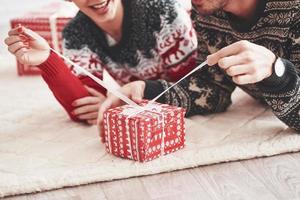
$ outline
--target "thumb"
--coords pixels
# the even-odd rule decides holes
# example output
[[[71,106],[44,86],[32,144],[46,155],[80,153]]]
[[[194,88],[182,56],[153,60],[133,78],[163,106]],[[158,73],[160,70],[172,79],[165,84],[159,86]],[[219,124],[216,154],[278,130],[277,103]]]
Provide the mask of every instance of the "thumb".
[[[136,103],[140,103],[141,102],[143,97],[142,96],[141,92],[136,90],[133,90],[132,93],[132,100],[136,102]]]
[[[142,82],[136,82],[136,85],[135,83],[134,88],[133,86],[131,90],[132,92],[132,100],[138,103],[140,103],[142,100],[144,96],[144,88],[146,88],[142,85],[146,83]]]
[[[104,112],[108,110],[111,106],[111,103],[107,98],[100,106],[98,113],[97,122],[98,126],[99,125],[101,124],[103,120],[103,116]]]
[[[21,34],[22,34],[28,38],[26,39],[29,39],[31,41],[35,41],[41,38],[41,36],[40,36],[36,33],[30,29],[27,28],[19,24],[16,28],[17,28],[17,31]]]
[[[212,66],[218,63],[219,59],[220,59],[218,55],[218,52],[215,53],[208,56],[207,57],[207,64],[210,66]]]
[[[106,99],[101,105],[99,109],[97,121],[98,132],[100,133],[100,137],[103,143],[105,141],[104,134],[103,122],[104,112],[108,110],[112,105],[112,102],[108,99]]]
[[[29,38],[29,41],[37,48],[43,50],[48,50],[50,47],[46,40],[38,34],[30,29],[26,28],[23,26],[21,26],[21,28],[19,26],[19,30],[20,29],[22,30],[22,34]]]

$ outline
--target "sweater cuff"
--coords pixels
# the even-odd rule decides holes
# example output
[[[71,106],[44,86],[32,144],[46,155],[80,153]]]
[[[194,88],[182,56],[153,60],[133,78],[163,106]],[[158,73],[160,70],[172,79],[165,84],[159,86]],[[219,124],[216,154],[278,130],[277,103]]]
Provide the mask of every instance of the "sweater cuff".
[[[154,99],[154,98],[164,91],[163,85],[162,85],[160,81],[156,80],[145,80],[145,87],[144,94],[144,98],[150,100]],[[163,94],[156,102],[163,103],[165,102],[165,98]]]
[[[258,88],[263,92],[278,92],[286,88],[290,83],[292,79],[295,79],[292,77],[297,77],[297,71],[296,73],[294,64],[289,61],[285,59],[281,58],[285,67],[285,71],[283,75],[280,77],[277,76],[273,70],[273,72],[270,77],[267,78],[258,83],[257,84]]]
[[[66,65],[62,59],[55,53],[52,51],[51,50],[49,56],[46,61],[41,64],[37,66],[45,75],[46,73],[48,77],[53,77],[57,75],[59,71],[60,73],[64,68],[61,66],[66,66]],[[67,66],[65,69],[68,69]]]

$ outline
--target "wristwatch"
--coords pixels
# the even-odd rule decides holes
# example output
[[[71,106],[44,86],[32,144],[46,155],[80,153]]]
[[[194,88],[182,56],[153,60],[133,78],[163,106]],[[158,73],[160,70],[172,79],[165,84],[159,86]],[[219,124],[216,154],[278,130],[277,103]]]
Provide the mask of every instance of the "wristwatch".
[[[282,77],[284,74],[285,70],[285,66],[281,58],[279,57],[278,56],[272,66],[272,73],[276,75],[278,77]]]

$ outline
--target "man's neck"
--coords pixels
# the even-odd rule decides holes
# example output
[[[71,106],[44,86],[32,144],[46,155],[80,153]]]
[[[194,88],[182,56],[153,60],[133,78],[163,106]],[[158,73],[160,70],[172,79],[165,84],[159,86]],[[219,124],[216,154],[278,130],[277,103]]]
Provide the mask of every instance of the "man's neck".
[[[254,16],[255,15],[258,3],[259,0],[229,0],[227,4],[224,6],[223,10],[232,14],[238,17],[239,18],[246,20],[251,20]]]

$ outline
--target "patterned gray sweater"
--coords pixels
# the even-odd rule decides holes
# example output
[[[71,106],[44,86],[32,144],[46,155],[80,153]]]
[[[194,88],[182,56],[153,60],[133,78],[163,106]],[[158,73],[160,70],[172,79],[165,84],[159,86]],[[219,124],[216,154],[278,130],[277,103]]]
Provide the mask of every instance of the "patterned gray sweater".
[[[203,62],[209,54],[213,53],[222,48],[235,42],[242,40],[247,40],[251,42],[265,47],[269,49],[277,56],[283,58],[286,69],[283,77],[279,78],[274,75],[258,83],[240,86],[239,87],[258,100],[269,105],[275,115],[282,121],[290,127],[300,131],[300,80],[299,76],[300,70],[300,0],[270,0],[261,2],[257,10],[256,17],[251,23],[245,23],[231,15],[222,11],[218,11],[212,15],[204,17],[199,15],[195,9],[192,16],[198,36],[198,63]],[[180,106],[187,109],[187,116],[198,114],[207,114],[225,111],[231,103],[231,94],[237,85],[217,66],[207,67],[204,70],[196,72],[188,78],[172,89],[159,99],[160,102]],[[145,97],[151,99],[172,84],[163,80],[158,81],[146,81]]]

